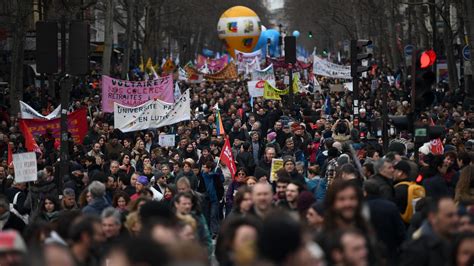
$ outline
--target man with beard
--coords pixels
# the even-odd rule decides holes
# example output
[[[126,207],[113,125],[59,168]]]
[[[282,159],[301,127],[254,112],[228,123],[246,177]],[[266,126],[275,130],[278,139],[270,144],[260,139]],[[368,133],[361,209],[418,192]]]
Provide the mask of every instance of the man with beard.
[[[456,205],[452,198],[446,196],[428,203],[428,216],[418,231],[413,234],[413,239],[406,243],[402,247],[402,254],[400,257],[401,261],[399,265],[445,265],[451,258],[449,251],[452,247],[452,243],[458,231],[459,222],[459,218]]]
[[[318,242],[320,243],[326,254],[331,254],[332,244],[333,239],[336,239],[338,230],[357,229],[365,236],[369,249],[369,257],[371,265],[380,265],[379,259],[376,255],[375,248],[375,237],[372,230],[362,214],[363,198],[363,193],[360,187],[351,182],[340,179],[336,179],[332,184],[328,191],[324,202],[325,216],[322,233]]]
[[[77,265],[79,266],[86,265],[90,266],[99,265],[100,257],[99,258],[101,244],[105,241],[100,218],[93,216],[86,215],[76,219],[71,226],[69,233],[69,238],[71,242],[70,248]]]
[[[285,200],[286,195],[286,191],[287,187],[290,182],[290,180],[289,179],[285,177],[281,177],[280,179],[279,177],[276,183],[276,192],[273,198],[274,198],[274,202],[278,205],[279,201]]]
[[[297,181],[290,181],[287,186],[286,189],[285,195],[285,199],[279,202],[278,206],[284,209],[291,211],[297,211],[297,209],[298,199],[300,194],[303,190],[303,184],[302,184]]]

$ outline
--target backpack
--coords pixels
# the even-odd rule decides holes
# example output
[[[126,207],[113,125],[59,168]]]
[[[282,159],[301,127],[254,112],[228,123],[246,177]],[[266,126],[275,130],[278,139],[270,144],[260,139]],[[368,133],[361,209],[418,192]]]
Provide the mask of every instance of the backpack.
[[[407,206],[405,210],[401,215],[402,218],[405,223],[409,223],[412,217],[415,212],[415,208],[416,204],[418,201],[426,196],[425,188],[415,182],[408,181],[404,181],[395,185],[395,187],[402,185],[406,185],[408,186],[407,190],[408,190]]]

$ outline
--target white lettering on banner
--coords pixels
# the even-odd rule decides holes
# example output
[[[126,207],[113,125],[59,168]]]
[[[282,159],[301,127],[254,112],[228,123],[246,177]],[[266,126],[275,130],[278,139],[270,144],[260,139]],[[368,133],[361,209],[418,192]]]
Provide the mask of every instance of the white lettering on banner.
[[[35,152],[29,152],[25,153],[21,153],[13,154],[13,161],[15,178],[15,182],[20,183],[33,181],[37,181],[37,163],[36,156]]]
[[[352,79],[350,66],[345,66],[332,63],[328,61],[322,59],[315,55],[314,57],[313,66],[313,70],[314,74],[333,78]]]
[[[116,102],[123,105],[135,107],[155,98],[170,103],[174,103],[174,98],[173,94],[174,90],[173,77],[170,75],[151,80],[143,81],[131,81],[115,79],[105,75],[102,75],[102,107],[104,112],[113,112],[113,103]]]
[[[114,126],[123,132],[136,131],[146,129],[157,128],[187,120],[190,120],[190,102],[189,89],[174,103],[169,103],[156,99],[150,100],[138,106],[134,107],[125,106],[118,103],[114,103]]]

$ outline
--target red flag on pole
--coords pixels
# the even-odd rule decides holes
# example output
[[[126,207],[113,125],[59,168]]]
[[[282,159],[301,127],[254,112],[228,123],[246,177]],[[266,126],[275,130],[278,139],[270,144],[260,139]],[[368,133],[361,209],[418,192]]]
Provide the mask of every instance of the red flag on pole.
[[[26,124],[24,120],[20,119],[19,124],[20,131],[21,131],[25,139],[25,146],[28,151],[33,152],[42,153],[32,134],[30,130]]]
[[[8,152],[7,165],[10,165],[12,163],[13,159],[13,148],[11,143],[9,141],[8,146]]]
[[[222,149],[220,156],[220,161],[222,161],[228,168],[229,169],[233,179],[234,179],[235,175],[237,171],[235,162],[233,157],[232,150],[230,144],[230,142],[228,138],[226,138],[225,141],[225,143]]]

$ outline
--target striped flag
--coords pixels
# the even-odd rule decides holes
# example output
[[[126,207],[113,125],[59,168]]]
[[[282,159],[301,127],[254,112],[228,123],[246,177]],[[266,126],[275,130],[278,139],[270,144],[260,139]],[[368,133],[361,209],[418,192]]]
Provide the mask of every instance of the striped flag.
[[[216,122],[217,136],[221,135],[225,135],[225,131],[223,125],[220,113],[220,111],[221,110],[217,109]]]

